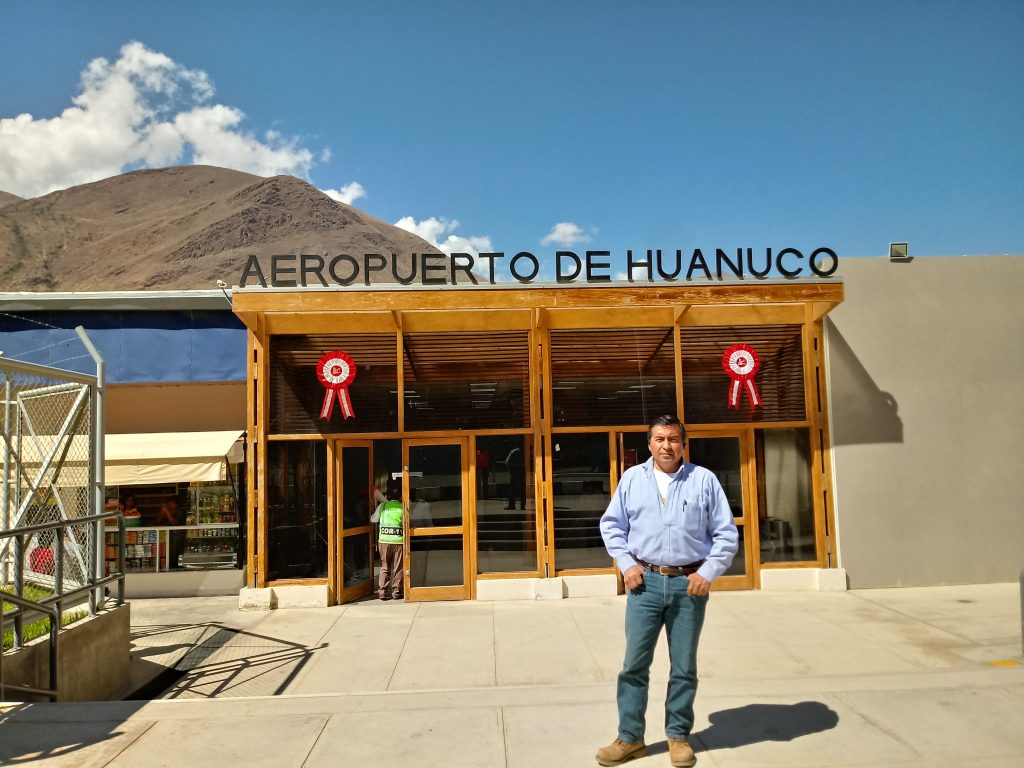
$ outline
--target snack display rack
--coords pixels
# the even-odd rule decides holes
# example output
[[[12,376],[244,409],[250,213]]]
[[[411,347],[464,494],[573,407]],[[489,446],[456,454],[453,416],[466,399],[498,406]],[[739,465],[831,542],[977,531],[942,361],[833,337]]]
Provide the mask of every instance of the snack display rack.
[[[228,484],[195,484],[188,489],[185,525],[139,526],[125,530],[125,572],[161,573],[176,570],[226,569],[238,567],[240,546],[238,507],[233,485]],[[115,568],[117,559],[117,529],[108,527],[105,532],[105,560],[109,571]],[[165,493],[135,494],[139,499],[169,495]]]

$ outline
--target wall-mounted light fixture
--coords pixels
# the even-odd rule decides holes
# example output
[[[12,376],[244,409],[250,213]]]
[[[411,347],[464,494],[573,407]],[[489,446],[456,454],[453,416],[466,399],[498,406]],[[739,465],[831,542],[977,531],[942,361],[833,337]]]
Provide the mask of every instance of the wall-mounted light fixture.
[[[889,243],[889,257],[891,262],[904,263],[909,263],[913,259],[909,254],[909,247],[908,243]]]

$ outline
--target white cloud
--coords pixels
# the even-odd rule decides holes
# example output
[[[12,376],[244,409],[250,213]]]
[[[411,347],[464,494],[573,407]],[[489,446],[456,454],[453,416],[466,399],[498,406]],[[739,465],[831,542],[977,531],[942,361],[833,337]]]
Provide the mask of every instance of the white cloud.
[[[215,90],[206,73],[184,67],[162,53],[148,49],[140,42],[131,42],[123,46],[116,62],[97,57],[81,72],[81,89],[71,105],[57,117],[36,119],[28,113],[0,119],[0,190],[27,197],[112,176],[129,169],[164,166],[180,162],[217,165],[265,176],[284,174],[306,177],[315,162],[314,153],[301,145],[299,138],[284,136],[275,130],[267,131],[261,138],[241,128],[245,113],[234,107],[211,103]],[[357,191],[355,181],[338,192]],[[323,149],[320,160],[326,163],[331,151]]]
[[[585,234],[581,227],[574,223],[570,222],[559,222],[554,225],[550,233],[541,240],[542,245],[556,244],[563,246],[568,246],[589,241],[590,237]]]
[[[631,267],[630,274],[625,271],[621,271],[615,274],[614,279],[616,281],[626,281],[631,279],[633,281],[647,281],[648,277],[647,268],[640,266]]]
[[[337,190],[333,189],[320,190],[333,199],[339,202],[350,205],[357,199],[365,197],[366,193],[364,188],[359,182],[353,182],[344,186]]]
[[[490,236],[477,236],[463,237],[459,235],[449,234],[460,226],[458,220],[432,217],[418,222],[411,216],[407,216],[394,223],[396,226],[419,236],[443,252],[449,255],[453,253],[468,253],[475,257],[482,252],[493,252],[493,247]],[[447,239],[440,239],[447,234]]]

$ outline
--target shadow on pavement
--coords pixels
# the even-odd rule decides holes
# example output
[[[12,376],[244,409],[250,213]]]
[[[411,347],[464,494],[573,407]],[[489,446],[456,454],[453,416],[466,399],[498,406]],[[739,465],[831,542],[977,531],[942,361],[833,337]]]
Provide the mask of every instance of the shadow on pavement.
[[[125,720],[143,704],[121,704],[110,719],[93,721],[86,719],[56,724],[47,716],[47,709],[54,705],[47,703],[28,703],[5,706],[0,713],[0,764],[5,766],[39,762],[72,754],[119,737],[134,738],[131,729],[122,729]],[[88,751],[84,757],[79,755],[80,765],[93,764]]]
[[[326,644],[311,647],[290,641],[212,622],[190,627],[201,631],[186,653],[145,687],[129,698],[170,698],[193,697],[212,698],[228,695],[281,695],[318,650],[325,648]],[[160,630],[173,632],[177,627],[165,626]]]
[[[705,751],[710,750],[735,748],[768,741],[788,741],[835,728],[839,721],[838,715],[825,704],[815,701],[807,701],[794,704],[753,704],[712,713],[709,717],[710,727],[694,735]]]

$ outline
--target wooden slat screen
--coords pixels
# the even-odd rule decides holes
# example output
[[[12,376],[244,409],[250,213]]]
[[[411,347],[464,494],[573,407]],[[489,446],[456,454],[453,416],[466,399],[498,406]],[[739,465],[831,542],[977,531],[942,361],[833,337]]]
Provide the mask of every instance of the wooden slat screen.
[[[317,334],[272,336],[270,340],[270,434],[348,433],[397,431],[398,427],[397,364],[397,336],[393,334]],[[325,392],[316,375],[316,365],[323,353],[339,350],[350,354],[358,367],[355,381],[349,390],[356,418],[346,420],[342,417],[339,403],[335,400],[331,419],[326,421],[319,419]]]
[[[518,428],[529,426],[529,331],[412,333],[404,334],[404,372],[406,395],[406,429],[410,431],[461,429]]]
[[[685,327],[681,332],[685,419],[686,424],[788,421],[801,421],[805,419],[802,337],[800,325]],[[761,368],[754,379],[764,406],[752,409],[747,388],[742,388],[738,408],[728,408],[728,396],[731,379],[722,368],[722,357],[725,350],[735,343],[745,343],[758,352]]]
[[[551,331],[552,380],[555,424],[559,426],[589,426],[619,424],[646,424],[657,415],[674,412],[676,407],[673,328],[561,329]]]

